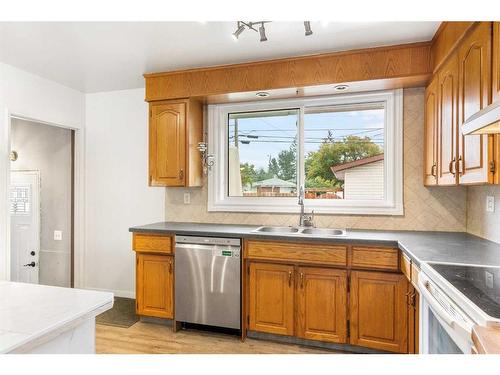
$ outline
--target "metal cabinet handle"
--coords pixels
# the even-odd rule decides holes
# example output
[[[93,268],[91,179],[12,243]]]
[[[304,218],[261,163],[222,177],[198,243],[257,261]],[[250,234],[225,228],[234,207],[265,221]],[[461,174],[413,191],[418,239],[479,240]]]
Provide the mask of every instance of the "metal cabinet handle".
[[[300,276],[301,288],[305,287],[304,286],[304,276],[303,272],[300,272]]]
[[[288,281],[290,287],[292,284],[292,271],[289,271],[288,274]]]
[[[457,162],[457,166],[456,169],[457,169],[460,176],[464,174],[464,164],[462,156],[460,155]]]
[[[435,177],[436,177],[436,171],[437,165],[438,164],[434,163],[431,168],[431,175]]]
[[[172,260],[169,260],[169,273],[172,273]]]
[[[456,162],[456,157],[452,157],[454,158],[450,161],[449,166],[449,173],[451,173],[454,177],[455,175],[455,173],[454,168],[453,168]]]
[[[180,180],[184,179],[184,173],[183,169],[180,169],[179,174],[179,178]]]

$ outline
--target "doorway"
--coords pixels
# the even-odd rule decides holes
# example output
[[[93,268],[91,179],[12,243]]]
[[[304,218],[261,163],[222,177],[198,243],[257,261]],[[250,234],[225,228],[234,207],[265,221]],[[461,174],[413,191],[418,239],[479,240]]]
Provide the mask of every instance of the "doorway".
[[[10,269],[12,281],[27,282],[66,287],[73,287],[74,230],[74,130],[20,119],[11,118],[10,203]]]

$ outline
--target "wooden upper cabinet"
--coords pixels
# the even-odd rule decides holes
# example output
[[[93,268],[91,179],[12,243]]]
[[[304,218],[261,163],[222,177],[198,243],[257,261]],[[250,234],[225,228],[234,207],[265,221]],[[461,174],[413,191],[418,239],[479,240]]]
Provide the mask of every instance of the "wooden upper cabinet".
[[[137,261],[136,276],[136,282],[137,314],[141,315],[173,319],[173,257],[165,255],[154,255],[137,253],[136,257]]]
[[[468,119],[490,103],[491,77],[491,42],[492,24],[488,22],[482,22],[477,24],[463,40],[458,50],[459,68],[458,123],[458,161],[457,165],[459,181],[460,184],[475,184],[492,182],[493,176],[490,172],[489,163],[493,153],[489,154],[489,135],[463,135],[461,131],[461,125]]]
[[[408,349],[408,328],[407,300],[408,282],[404,275],[378,272],[352,271],[351,276],[350,307],[350,319],[351,331],[350,344],[382,350],[401,353],[406,353]]]
[[[296,278],[297,288],[297,336],[302,338],[339,343],[345,343],[347,339],[347,271],[325,268],[303,267],[299,267]]]
[[[500,99],[500,22],[493,22],[492,53],[493,54],[492,61],[492,102],[499,101]],[[493,144],[490,137],[490,143],[493,147],[493,159],[496,164],[500,163],[500,134],[496,134],[493,138]],[[500,184],[500,174],[499,169],[497,164],[494,172],[493,183]]]
[[[424,185],[428,186],[437,185],[437,151],[438,139],[437,135],[438,125],[438,97],[437,88],[438,84],[437,79],[433,79],[426,89],[425,98],[424,150]]]
[[[197,144],[202,141],[202,129],[203,125],[202,106],[200,102],[191,99],[157,102],[150,103],[149,140],[149,185],[154,186],[187,187],[192,186],[201,186],[201,178],[202,170],[200,153],[197,149]]]
[[[250,262],[249,291],[249,330],[282,335],[294,335],[294,267],[289,265]]]
[[[492,101],[496,101],[500,100],[500,22],[493,22],[492,53],[493,54],[492,61]]]
[[[453,53],[442,67],[438,74],[438,152],[437,177],[439,185],[454,185],[458,183],[458,179],[456,171],[456,163],[458,156],[457,143],[457,136],[458,132],[457,125],[457,118],[458,112],[457,108],[458,102],[458,79],[459,75],[458,68],[458,58],[456,53]]]

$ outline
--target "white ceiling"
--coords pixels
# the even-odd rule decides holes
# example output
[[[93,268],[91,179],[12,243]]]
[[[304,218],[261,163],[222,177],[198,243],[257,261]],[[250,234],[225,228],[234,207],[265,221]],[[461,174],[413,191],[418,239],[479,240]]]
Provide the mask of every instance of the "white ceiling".
[[[132,23],[128,22],[66,22],[62,23],[48,22],[0,22],[0,61],[9,64],[84,92],[96,92],[144,87],[143,73],[227,64],[317,53],[430,40],[439,26],[439,22],[413,22],[331,23],[311,22],[313,36],[304,37],[303,22],[273,22],[266,25],[268,42],[260,42],[257,32],[246,30],[236,42],[230,37],[235,28],[236,22],[138,22]]]

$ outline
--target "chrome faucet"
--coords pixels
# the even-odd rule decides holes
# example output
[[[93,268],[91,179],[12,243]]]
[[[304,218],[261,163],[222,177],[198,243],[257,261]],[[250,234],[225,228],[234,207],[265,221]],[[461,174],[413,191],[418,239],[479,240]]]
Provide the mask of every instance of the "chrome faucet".
[[[304,196],[305,194],[303,185],[302,187],[301,185],[299,189],[298,204],[301,208],[300,212],[299,225],[301,227],[313,227],[314,225],[314,210],[312,210],[311,214],[306,214],[304,210]]]

